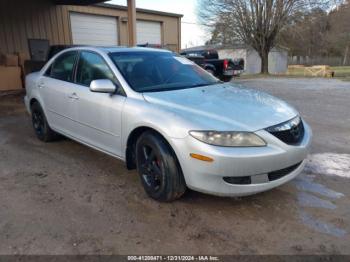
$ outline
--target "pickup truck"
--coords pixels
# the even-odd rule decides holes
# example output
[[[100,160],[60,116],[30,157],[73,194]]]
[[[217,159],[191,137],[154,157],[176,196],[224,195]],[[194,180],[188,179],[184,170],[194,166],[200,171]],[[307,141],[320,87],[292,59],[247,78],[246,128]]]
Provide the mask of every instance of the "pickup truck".
[[[188,51],[182,51],[180,54],[191,60],[215,76],[223,81],[228,82],[235,76],[239,76],[242,71],[243,71],[244,67],[244,61],[241,59],[236,60],[228,59],[219,59],[218,51],[214,50],[190,50]]]

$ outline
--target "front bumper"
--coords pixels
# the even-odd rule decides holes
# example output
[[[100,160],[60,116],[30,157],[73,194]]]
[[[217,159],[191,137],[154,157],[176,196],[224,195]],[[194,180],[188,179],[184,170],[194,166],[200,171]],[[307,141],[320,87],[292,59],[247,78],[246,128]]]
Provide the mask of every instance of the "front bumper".
[[[312,137],[312,132],[309,126],[305,122],[305,132],[304,137],[299,145],[295,146],[287,145],[263,129],[255,133],[261,136],[267,143],[267,147],[261,147],[233,148],[212,146],[199,141],[190,136],[183,139],[172,139],[171,142],[178,158],[188,187],[194,190],[215,195],[224,196],[240,196],[249,195],[265,191],[286,183],[300,174],[303,169]],[[280,178],[272,181],[264,181],[259,178],[263,176],[266,178],[268,173],[284,169],[297,164],[301,164]],[[252,179],[251,184],[232,184],[224,181],[224,177],[245,177],[249,175]],[[190,157],[190,153],[200,154],[214,159],[214,162],[205,162],[194,159]]]

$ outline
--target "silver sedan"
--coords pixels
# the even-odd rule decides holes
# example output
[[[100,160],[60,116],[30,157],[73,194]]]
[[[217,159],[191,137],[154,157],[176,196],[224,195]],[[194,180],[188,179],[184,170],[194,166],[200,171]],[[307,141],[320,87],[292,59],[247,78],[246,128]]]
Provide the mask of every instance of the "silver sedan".
[[[40,71],[26,76],[26,90],[25,103],[28,111],[31,115],[36,137],[45,142],[54,140],[61,135],[65,136],[124,161],[128,169],[137,169],[143,186],[149,196],[160,201],[171,201],[183,195],[187,188],[206,193],[222,196],[240,196],[253,194],[271,189],[287,182],[296,177],[302,170],[307,156],[312,134],[310,128],[300,116],[296,110],[284,102],[268,94],[252,90],[230,83],[223,83],[187,59],[168,51],[140,48],[126,48],[78,47],[65,50],[53,57]]]

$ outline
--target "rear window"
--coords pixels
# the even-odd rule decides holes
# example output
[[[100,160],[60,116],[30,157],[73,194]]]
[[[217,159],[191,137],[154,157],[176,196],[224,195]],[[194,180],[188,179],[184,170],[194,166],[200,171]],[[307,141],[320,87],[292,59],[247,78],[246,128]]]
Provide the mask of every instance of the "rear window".
[[[207,59],[219,59],[219,56],[217,51],[215,50],[195,50],[191,51],[188,51],[180,53],[183,55],[190,56],[201,56]]]
[[[70,51],[65,53],[64,53],[58,57],[56,59],[51,66],[49,75],[53,78],[58,79],[64,81],[72,82],[73,80],[73,70],[77,54],[77,52],[75,51]]]
[[[218,83],[220,81],[191,61],[185,58],[169,52],[156,52],[148,51],[146,52],[129,52],[111,53],[110,56],[112,60],[115,64],[125,79],[133,89],[138,92],[147,92],[164,91],[189,88],[214,84]]]

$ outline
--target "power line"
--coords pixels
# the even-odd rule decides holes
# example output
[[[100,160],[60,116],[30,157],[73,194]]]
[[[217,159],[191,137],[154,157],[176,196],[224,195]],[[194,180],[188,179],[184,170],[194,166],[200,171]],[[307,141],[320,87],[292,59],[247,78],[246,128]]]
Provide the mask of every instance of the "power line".
[[[180,22],[186,24],[199,25],[208,26],[208,24],[199,23],[193,22],[182,21]]]

